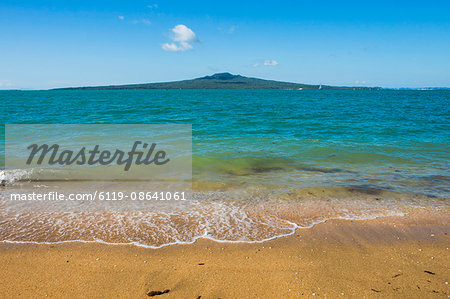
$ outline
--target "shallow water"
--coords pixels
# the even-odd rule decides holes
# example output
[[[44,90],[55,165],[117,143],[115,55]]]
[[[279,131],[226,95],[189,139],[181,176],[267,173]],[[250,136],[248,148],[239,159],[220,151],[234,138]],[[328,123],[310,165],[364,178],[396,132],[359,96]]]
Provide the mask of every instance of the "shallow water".
[[[307,227],[332,218],[363,219],[386,215],[401,215],[415,208],[447,209],[450,190],[449,160],[450,156],[450,91],[432,91],[270,90],[87,90],[83,91],[0,91],[2,123],[160,123],[193,124],[193,187],[196,192],[189,209],[158,213],[148,205],[133,209],[126,202],[110,210],[86,203],[82,208],[77,204],[57,208],[36,203],[13,203],[3,199],[0,212],[0,240],[52,242],[72,240],[99,241],[157,246],[180,242],[191,242],[201,236],[230,241],[259,241],[291,233],[297,226]],[[34,182],[27,182],[27,173],[15,171],[14,181],[1,191],[4,195],[23,184],[36,189],[50,188]],[[77,191],[88,187],[76,186]]]

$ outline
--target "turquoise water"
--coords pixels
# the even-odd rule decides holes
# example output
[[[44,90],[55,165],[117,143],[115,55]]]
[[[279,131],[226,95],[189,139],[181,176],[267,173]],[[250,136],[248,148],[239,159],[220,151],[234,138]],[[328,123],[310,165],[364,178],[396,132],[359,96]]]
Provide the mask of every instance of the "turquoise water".
[[[1,91],[1,122],[6,123],[171,123],[193,124],[194,176],[201,181],[261,183],[296,186],[339,185],[358,185],[392,190],[414,192],[444,197],[449,195],[450,91],[405,91],[383,90],[379,91],[237,90],[104,90],[100,91]],[[269,177],[264,180],[264,174],[270,173]]]
[[[115,206],[110,209],[99,203],[62,205],[44,205],[40,203],[0,201],[0,241],[40,242],[85,241],[132,244],[155,247],[184,242],[190,243],[201,237],[224,241],[261,241],[293,233],[297,227],[309,227],[329,219],[367,219],[382,216],[401,215],[425,208],[448,211],[450,194],[450,91],[410,91],[380,90],[376,91],[330,90],[90,90],[73,91],[0,91],[2,123],[11,124],[154,124],[192,124],[193,180],[194,195],[190,209],[171,213],[159,212],[148,206],[135,208]],[[55,187],[32,183],[33,189],[49,190]],[[68,182],[76,190],[85,190],[86,186]],[[10,192],[7,185],[2,192]],[[4,161],[4,151],[0,157]]]

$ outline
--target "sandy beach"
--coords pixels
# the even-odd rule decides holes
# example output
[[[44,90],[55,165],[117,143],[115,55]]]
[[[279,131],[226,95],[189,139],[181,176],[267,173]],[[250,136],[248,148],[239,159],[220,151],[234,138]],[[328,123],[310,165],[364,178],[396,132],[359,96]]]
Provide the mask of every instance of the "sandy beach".
[[[300,229],[293,235],[261,243],[223,243],[202,239],[191,245],[176,245],[155,249],[126,245],[107,245],[90,243],[43,244],[39,245],[2,243],[0,247],[0,261],[2,268],[0,275],[0,292],[3,298],[85,297],[144,298],[246,298],[263,297],[267,298],[328,297],[377,297],[430,298],[450,296],[449,214],[444,211],[420,213],[403,217],[388,217],[362,221],[334,220],[319,224],[309,229]]]

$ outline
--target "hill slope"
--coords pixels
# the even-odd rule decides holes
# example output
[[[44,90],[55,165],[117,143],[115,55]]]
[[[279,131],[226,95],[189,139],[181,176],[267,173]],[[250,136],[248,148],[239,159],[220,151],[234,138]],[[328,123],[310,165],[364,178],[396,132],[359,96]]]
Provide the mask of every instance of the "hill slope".
[[[320,85],[311,85],[294,83],[277,81],[246,77],[239,75],[233,75],[229,73],[218,73],[213,75],[189,80],[177,81],[172,82],[154,83],[135,84],[123,85],[98,86],[82,87],[77,87],[59,88],[56,90],[83,89],[93,89],[97,90],[106,89],[321,89],[372,89],[374,88],[358,87],[339,87]]]

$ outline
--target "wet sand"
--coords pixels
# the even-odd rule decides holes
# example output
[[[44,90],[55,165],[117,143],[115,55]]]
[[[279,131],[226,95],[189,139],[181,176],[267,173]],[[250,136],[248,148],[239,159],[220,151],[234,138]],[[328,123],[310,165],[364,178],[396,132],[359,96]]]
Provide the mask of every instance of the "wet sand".
[[[335,220],[326,222],[309,229],[300,229],[293,235],[262,243],[221,243],[203,239],[189,245],[175,245],[157,249],[152,249],[126,245],[112,245],[77,243],[46,245],[0,243],[0,293],[2,298],[62,298],[98,297],[121,298],[152,298],[182,298],[268,298],[329,297],[379,297],[430,298],[450,296],[450,238],[450,215],[445,211],[435,211],[400,217],[389,217],[363,221]],[[155,294],[170,290],[162,295]]]

